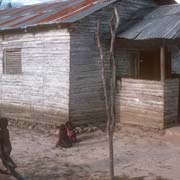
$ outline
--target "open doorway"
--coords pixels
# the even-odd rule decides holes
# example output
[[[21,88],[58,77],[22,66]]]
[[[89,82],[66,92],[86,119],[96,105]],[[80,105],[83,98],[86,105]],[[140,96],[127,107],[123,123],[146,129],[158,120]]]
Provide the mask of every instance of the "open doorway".
[[[156,50],[149,50],[139,51],[139,53],[132,53],[131,58],[130,64],[131,68],[131,77],[138,78],[138,79],[155,80],[160,80],[160,50],[158,49],[154,49]],[[171,55],[170,50],[169,52],[167,48],[165,51],[165,78],[168,79],[172,78],[171,67]]]

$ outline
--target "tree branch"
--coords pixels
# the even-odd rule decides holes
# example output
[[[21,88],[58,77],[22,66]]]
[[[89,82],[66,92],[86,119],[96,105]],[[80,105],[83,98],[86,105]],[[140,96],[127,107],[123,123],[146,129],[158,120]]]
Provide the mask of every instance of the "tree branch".
[[[106,110],[107,118],[107,122],[110,122],[110,109],[109,105],[107,89],[107,85],[105,75],[105,66],[104,59],[103,50],[100,37],[100,26],[101,22],[102,21],[98,20],[97,29],[96,36],[98,49],[100,54],[100,61],[101,73],[101,77],[103,85],[104,94],[105,102]]]

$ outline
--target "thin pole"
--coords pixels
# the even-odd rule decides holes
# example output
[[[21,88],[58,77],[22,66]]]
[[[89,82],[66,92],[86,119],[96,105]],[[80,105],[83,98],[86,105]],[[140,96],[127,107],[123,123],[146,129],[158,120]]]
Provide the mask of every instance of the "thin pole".
[[[162,47],[160,49],[160,63],[161,77],[161,81],[164,82],[165,80],[165,49],[166,48]]]

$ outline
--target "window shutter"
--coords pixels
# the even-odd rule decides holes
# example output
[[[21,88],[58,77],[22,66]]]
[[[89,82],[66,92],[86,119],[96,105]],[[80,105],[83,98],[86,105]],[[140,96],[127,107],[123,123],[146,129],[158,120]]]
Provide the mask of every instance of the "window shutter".
[[[6,49],[8,50],[4,50],[4,74],[21,74],[22,72],[21,56],[21,49]]]

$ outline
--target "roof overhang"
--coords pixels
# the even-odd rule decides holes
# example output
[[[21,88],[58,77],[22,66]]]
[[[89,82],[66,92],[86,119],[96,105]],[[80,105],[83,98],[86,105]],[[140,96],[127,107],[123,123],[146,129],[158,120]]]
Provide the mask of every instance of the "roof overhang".
[[[2,10],[0,10],[0,29],[1,33],[3,31],[18,30],[36,27],[41,26],[51,25],[62,24],[68,24],[76,22],[97,11],[107,6],[116,2],[118,0],[68,0],[66,1],[58,1],[45,3],[26,6],[25,6],[18,8],[10,8]]]
[[[174,0],[154,0],[158,5],[163,5],[174,4],[178,3]]]
[[[117,34],[118,39],[119,38],[135,40],[148,40],[157,39],[172,40],[179,39],[180,37],[180,4],[173,4],[175,5],[171,5],[161,6],[153,10],[149,9],[149,13],[144,16],[143,14],[139,15],[135,18],[131,19],[126,23],[123,26],[121,25]]]

